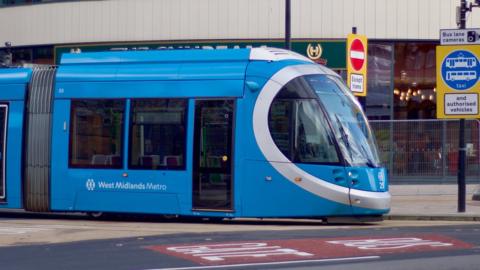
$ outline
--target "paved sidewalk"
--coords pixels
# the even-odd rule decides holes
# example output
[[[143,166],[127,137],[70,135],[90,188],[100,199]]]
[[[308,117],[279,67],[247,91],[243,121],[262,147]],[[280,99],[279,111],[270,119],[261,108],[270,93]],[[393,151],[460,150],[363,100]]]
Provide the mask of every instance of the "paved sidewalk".
[[[391,185],[390,190],[392,197],[391,211],[386,218],[389,219],[403,219],[426,220],[461,220],[480,221],[480,201],[472,201],[472,194],[478,189],[478,185],[467,185],[466,208],[466,213],[457,213],[458,196],[457,193],[457,185]]]

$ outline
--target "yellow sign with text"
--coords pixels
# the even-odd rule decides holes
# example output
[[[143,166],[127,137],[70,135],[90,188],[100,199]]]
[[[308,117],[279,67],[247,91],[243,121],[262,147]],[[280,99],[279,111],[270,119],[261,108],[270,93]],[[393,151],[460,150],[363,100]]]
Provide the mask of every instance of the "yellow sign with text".
[[[349,34],[347,37],[347,83],[354,95],[359,96],[367,96],[367,58],[368,50],[367,37],[363,35]]]
[[[479,118],[479,99],[480,87],[479,83],[480,71],[480,45],[459,45],[455,46],[436,46],[436,71],[437,95],[436,99],[437,103],[437,118],[456,119],[465,118]]]

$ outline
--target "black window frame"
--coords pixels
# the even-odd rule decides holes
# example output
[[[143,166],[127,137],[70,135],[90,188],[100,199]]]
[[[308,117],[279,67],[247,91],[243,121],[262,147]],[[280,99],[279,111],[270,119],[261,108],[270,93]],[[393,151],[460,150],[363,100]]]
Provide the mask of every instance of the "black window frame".
[[[289,161],[296,164],[317,165],[345,166],[345,160],[333,133],[333,128],[324,106],[312,89],[301,89],[304,91],[298,97],[290,96],[288,92],[286,96],[282,92],[283,90],[288,89],[289,84],[294,83],[300,83],[304,85],[310,86],[305,80],[302,75],[293,79],[286,83],[275,96],[270,104],[268,116],[268,128],[271,136],[272,132],[270,126],[272,105],[274,104],[275,100],[280,100],[285,101],[290,100],[291,102],[290,106],[293,112],[294,105],[293,103],[298,100],[314,100],[319,107],[320,112],[321,111],[327,125],[325,129],[328,134],[327,134],[333,145],[338,161],[334,162],[302,162],[296,159],[295,154],[295,146],[296,120],[293,116],[289,117],[289,144],[290,153],[289,157],[282,152]],[[272,136],[275,145],[280,151],[280,149]],[[283,97],[278,97],[283,95]]]
[[[167,97],[163,98],[159,97],[157,98],[134,98],[130,99],[128,137],[128,144],[129,146],[128,151],[127,162],[127,166],[129,170],[150,170],[154,171],[165,170],[182,171],[186,170],[188,139],[187,141],[188,126],[189,98],[177,98]],[[141,165],[132,165],[132,153],[133,149],[132,145],[133,139],[133,118],[135,101],[153,101],[155,100],[180,100],[184,101],[183,121],[184,133],[183,139],[182,160],[182,164],[178,166],[169,166],[167,165],[163,166],[153,167]]]
[[[0,106],[5,108],[5,117],[3,126],[0,127],[4,129],[3,131],[4,137],[2,143],[3,143],[3,147],[1,150],[3,153],[1,166],[3,166],[2,177],[1,182],[2,180],[2,189],[0,193],[0,203],[5,203],[7,200],[7,187],[6,170],[7,162],[6,164],[7,156],[7,146],[8,140],[7,142],[8,134],[8,126],[9,122],[8,121],[10,109],[10,103],[6,103],[2,102],[1,101]]]
[[[127,99],[123,98],[91,98],[87,99],[70,99],[70,116],[69,139],[68,162],[68,167],[72,169],[102,169],[113,170],[124,169],[124,153],[125,147],[124,143],[125,139],[125,123],[127,111]],[[119,154],[120,152],[120,161],[121,161],[119,166],[110,165],[106,164],[105,165],[95,164],[72,164],[73,133],[73,126],[74,108],[73,104],[77,101],[121,101],[123,104],[123,113],[122,120],[120,136],[121,135]]]

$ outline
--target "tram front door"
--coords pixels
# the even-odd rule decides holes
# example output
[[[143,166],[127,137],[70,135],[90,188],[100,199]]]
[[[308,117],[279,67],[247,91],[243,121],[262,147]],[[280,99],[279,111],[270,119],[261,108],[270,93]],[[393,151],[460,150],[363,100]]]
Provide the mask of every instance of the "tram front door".
[[[232,132],[234,109],[234,100],[197,100],[195,104],[194,142],[193,187],[193,208],[197,210],[214,210],[227,211],[232,210],[233,205],[232,164]]]

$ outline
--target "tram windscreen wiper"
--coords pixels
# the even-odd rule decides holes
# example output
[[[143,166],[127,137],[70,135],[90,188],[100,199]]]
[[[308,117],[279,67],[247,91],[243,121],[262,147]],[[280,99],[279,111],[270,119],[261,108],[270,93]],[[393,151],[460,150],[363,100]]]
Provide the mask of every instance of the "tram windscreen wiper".
[[[366,165],[371,168],[376,168],[378,167],[372,160],[368,154],[366,149],[365,148],[363,144],[360,145],[364,156],[366,159],[365,165]]]
[[[335,114],[336,121],[338,125],[342,140],[344,141],[345,146],[347,149],[350,156],[351,161],[354,161],[353,152],[354,149],[352,147],[349,140],[348,135],[345,130],[345,129],[338,116],[338,115]],[[357,153],[365,160],[362,160],[366,166],[371,167],[369,168],[374,168],[378,167],[372,160],[369,156],[368,153],[363,144],[358,144],[360,145],[360,149],[362,153]]]
[[[337,123],[338,124],[341,137],[344,142],[345,145],[349,153],[351,161],[352,159],[353,161],[353,155],[351,147],[349,142],[347,133],[346,133],[342,123],[341,123],[340,119],[339,119],[337,114],[335,114],[335,116]]]

